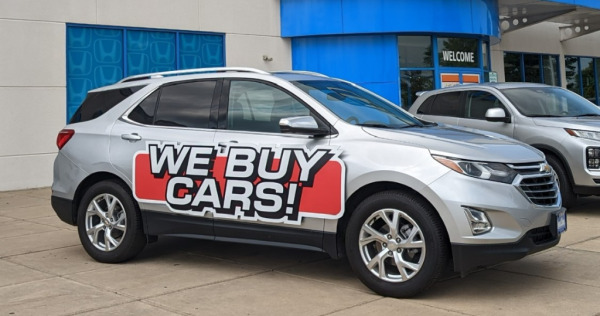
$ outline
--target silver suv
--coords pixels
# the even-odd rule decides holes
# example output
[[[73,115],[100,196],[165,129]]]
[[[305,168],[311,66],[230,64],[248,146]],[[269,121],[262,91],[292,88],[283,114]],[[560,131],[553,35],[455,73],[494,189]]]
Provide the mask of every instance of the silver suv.
[[[81,243],[90,256],[101,262],[121,262],[132,258],[159,235],[190,236],[214,240],[267,244],[323,251],[336,258],[346,255],[354,271],[369,288],[383,295],[408,298],[431,286],[449,265],[462,275],[476,268],[522,257],[556,245],[567,224],[556,182],[541,152],[510,138],[423,123],[397,106],[353,84],[318,74],[299,72],[270,73],[246,68],[222,68],[179,71],[135,76],[90,92],[70,123],[57,136],[59,152],[55,162],[51,204],[62,221],[77,226]]]
[[[562,197],[563,206],[568,207],[573,205],[578,195],[600,195],[600,110],[597,106],[573,92],[557,87],[540,84],[526,83],[493,83],[489,84],[472,84],[441,89],[422,94],[411,107],[409,111],[421,119],[496,132],[524,142],[544,152],[548,162],[556,173]]]

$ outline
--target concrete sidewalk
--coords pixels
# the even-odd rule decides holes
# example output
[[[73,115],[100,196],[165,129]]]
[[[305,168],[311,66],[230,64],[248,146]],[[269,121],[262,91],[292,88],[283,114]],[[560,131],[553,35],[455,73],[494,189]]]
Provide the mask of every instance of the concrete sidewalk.
[[[125,315],[379,315],[386,313],[414,315],[600,315],[600,198],[587,198],[568,212],[568,228],[559,246],[518,261],[504,264],[460,278],[440,282],[417,299],[401,300],[381,297],[373,293],[359,282],[344,260],[335,261],[320,253],[297,250],[173,238],[160,238],[158,242],[147,246],[140,256],[128,263],[115,265],[97,263],[88,256],[80,245],[75,227],[61,223],[50,206],[50,190],[46,188],[11,192],[0,192],[0,315],[107,315],[119,313]]]

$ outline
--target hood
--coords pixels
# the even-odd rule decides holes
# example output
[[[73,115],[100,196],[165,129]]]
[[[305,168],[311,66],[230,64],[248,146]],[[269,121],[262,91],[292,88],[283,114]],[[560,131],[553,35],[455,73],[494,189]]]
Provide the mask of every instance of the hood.
[[[543,118],[533,118],[533,121],[536,125],[541,126],[549,127],[568,128],[586,130],[596,131],[600,132],[600,117],[553,117],[549,118],[545,117]]]
[[[521,163],[543,161],[544,157],[542,153],[530,146],[508,137],[499,134],[477,130],[444,125],[439,126],[413,127],[401,129],[386,129],[363,127],[366,133],[378,138],[397,141],[405,144],[427,148],[433,154],[468,160],[507,163]]]

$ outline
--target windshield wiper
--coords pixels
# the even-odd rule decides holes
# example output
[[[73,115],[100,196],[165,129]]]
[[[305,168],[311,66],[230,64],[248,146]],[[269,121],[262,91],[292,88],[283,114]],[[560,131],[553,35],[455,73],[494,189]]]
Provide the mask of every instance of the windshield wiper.
[[[531,115],[531,117],[563,117],[565,116],[557,115]]]
[[[595,114],[590,113],[586,114],[577,115],[574,117],[593,117],[600,116],[600,114]]]
[[[380,123],[359,123],[361,124],[356,124],[357,126],[368,127],[385,128],[391,128],[390,126]]]

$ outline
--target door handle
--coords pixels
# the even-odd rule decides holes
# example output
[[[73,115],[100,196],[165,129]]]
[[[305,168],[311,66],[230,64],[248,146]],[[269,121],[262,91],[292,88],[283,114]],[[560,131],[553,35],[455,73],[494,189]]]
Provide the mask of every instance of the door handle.
[[[131,134],[122,134],[121,137],[122,139],[127,140],[131,142],[134,142],[139,141],[143,138],[138,134],[137,133],[133,133]]]
[[[218,146],[223,147],[230,146],[232,144],[236,144],[239,142],[235,140],[230,140],[232,141],[228,141],[220,142],[219,141]]]

